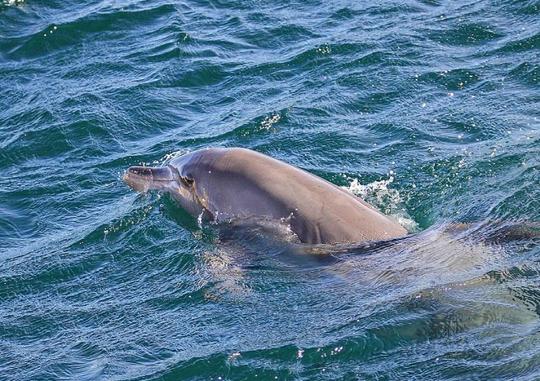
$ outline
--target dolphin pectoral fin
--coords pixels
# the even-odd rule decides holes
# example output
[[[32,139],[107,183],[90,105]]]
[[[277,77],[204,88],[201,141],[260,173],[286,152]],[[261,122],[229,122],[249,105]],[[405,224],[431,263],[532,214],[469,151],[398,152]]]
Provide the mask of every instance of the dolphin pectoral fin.
[[[175,180],[174,174],[169,167],[156,167],[132,166],[127,170],[123,176],[124,182],[133,189],[139,192],[146,192],[150,190],[159,190],[164,189],[167,185]]]

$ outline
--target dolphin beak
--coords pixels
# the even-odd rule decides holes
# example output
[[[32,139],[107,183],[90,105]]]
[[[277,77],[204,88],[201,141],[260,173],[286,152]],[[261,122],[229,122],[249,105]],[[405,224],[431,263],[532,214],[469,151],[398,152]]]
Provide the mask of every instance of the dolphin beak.
[[[124,174],[122,178],[125,183],[133,189],[139,192],[146,192],[150,190],[159,190],[163,189],[171,182],[175,180],[173,173],[169,167],[157,167],[131,166]]]

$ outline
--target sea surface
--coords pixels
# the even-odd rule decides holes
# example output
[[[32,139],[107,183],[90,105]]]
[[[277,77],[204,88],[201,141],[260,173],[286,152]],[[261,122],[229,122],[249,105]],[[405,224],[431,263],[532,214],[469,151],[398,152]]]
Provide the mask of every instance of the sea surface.
[[[540,251],[536,228],[540,219],[540,5],[537,0],[266,1],[212,0],[167,1],[103,0],[0,0],[0,380],[540,380]],[[250,148],[310,171],[360,196],[406,226],[412,236],[391,245],[328,255],[292,256],[257,231],[224,241],[214,226],[202,225],[185,213],[167,195],[134,193],[120,180],[130,165],[159,165],[178,155],[209,146]]]

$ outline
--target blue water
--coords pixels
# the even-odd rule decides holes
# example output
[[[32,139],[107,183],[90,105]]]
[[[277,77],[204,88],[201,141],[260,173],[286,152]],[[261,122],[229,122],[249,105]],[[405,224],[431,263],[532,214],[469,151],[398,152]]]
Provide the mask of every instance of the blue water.
[[[529,226],[540,221],[540,2],[524,0],[478,1],[409,0],[356,2],[334,1],[141,1],[3,0],[0,4],[0,326],[0,379],[13,380],[227,380],[329,380],[540,379],[540,251],[537,238],[526,234],[504,236],[506,225]],[[158,165],[176,155],[209,146],[239,146],[253,149],[303,168],[354,192],[405,225],[415,235],[397,244],[366,252],[337,255],[330,261],[317,256],[300,259],[281,254],[278,246],[245,236],[223,243],[212,226],[201,226],[164,195],[136,195],[120,179],[129,165]]]

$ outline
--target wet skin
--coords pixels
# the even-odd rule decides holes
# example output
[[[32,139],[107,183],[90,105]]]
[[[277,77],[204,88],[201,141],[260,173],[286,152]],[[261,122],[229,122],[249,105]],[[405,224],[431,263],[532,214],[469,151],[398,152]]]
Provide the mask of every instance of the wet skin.
[[[403,227],[361,199],[317,176],[288,164],[251,150],[240,148],[209,148],[190,153],[172,160],[166,167],[130,167],[124,175],[124,181],[136,191],[145,192],[152,190],[167,192],[191,215],[219,223],[234,220],[263,218],[289,222],[292,230],[302,242],[312,244],[354,243],[367,241],[384,240],[405,236],[407,232]]]

